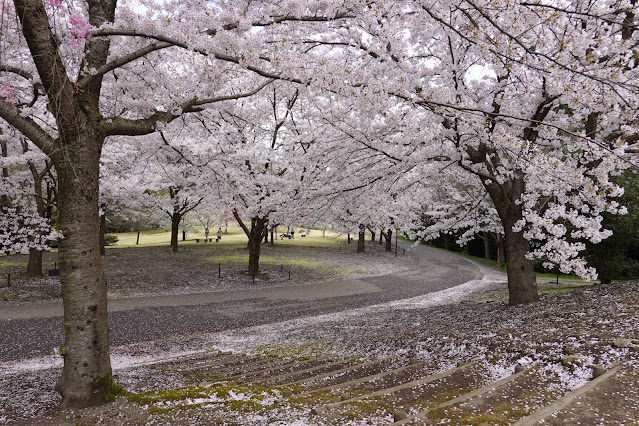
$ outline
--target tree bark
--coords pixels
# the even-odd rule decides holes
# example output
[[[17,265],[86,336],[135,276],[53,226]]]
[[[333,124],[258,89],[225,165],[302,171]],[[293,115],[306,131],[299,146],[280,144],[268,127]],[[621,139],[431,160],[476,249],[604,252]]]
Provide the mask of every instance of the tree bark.
[[[525,257],[530,249],[530,244],[523,236],[522,232],[514,233],[511,225],[505,232],[504,244],[505,248],[507,269],[509,296],[509,305],[516,305],[536,302],[539,298],[533,261],[529,260]]]
[[[136,245],[140,244],[139,243],[140,236],[140,232],[138,229],[136,239]]]
[[[43,251],[33,248],[29,248],[29,256],[27,268],[26,272],[26,276],[29,278],[40,276],[42,275],[42,267]]]
[[[274,245],[274,231],[272,228],[270,231],[270,244],[273,245]]]
[[[171,248],[174,253],[178,252],[178,243],[179,229],[179,225],[181,218],[179,212],[174,211],[171,216]]]
[[[361,253],[365,252],[365,227],[362,223],[359,226],[358,242],[357,249],[357,253]]]
[[[266,224],[269,221],[267,217],[262,218],[258,217],[251,218],[251,225],[250,229],[246,226],[236,210],[234,210],[233,215],[244,232],[248,239],[247,247],[249,251],[249,255],[248,274],[251,276],[260,276],[259,267],[259,262],[261,249],[261,245],[264,235],[267,231]]]
[[[489,233],[485,231],[482,232],[482,237],[484,245],[484,257],[485,259],[489,259],[491,258],[490,253],[490,248]]]
[[[494,182],[483,182],[494,204],[504,228],[504,247],[508,281],[509,297],[509,305],[516,305],[537,302],[539,298],[533,261],[525,258],[530,249],[530,242],[524,238],[523,232],[514,232],[513,227],[523,216],[522,207],[517,202],[525,190],[525,183],[522,177],[515,176],[505,184],[498,184]]]
[[[370,230],[371,236],[371,241],[374,242],[375,242],[375,239],[376,235],[374,231]]]
[[[386,233],[385,234],[386,243],[385,244],[385,251],[388,252],[392,252],[392,229],[388,229]]]
[[[59,225],[64,237],[59,243],[59,264],[64,312],[65,345],[59,351],[64,357],[64,369],[55,388],[61,393],[63,407],[83,407],[103,402],[112,381],[109,353],[109,337],[107,314],[106,282],[100,256],[98,209],[99,179],[99,161],[101,148],[104,138],[87,123],[76,127],[82,132],[73,143],[74,149],[61,149],[54,157],[59,183]],[[83,117],[78,110],[77,117]]]
[[[503,238],[502,238],[501,234],[496,233],[495,235],[497,250],[497,260],[500,267],[501,267],[505,266],[506,262],[505,255]]]
[[[251,276],[260,276],[259,267],[259,262],[263,235],[266,231],[265,224],[267,221],[263,218],[255,217],[251,219],[251,228],[249,232],[249,241],[248,245],[249,249],[249,257],[248,274]]]

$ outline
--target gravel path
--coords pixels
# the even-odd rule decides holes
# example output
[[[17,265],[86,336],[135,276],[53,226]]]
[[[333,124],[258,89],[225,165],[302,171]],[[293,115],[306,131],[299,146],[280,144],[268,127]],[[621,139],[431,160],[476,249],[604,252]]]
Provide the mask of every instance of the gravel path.
[[[112,346],[151,340],[172,335],[188,335],[221,331],[353,309],[440,291],[484,276],[479,267],[460,256],[419,245],[398,263],[406,267],[412,264],[412,268],[381,276],[337,281],[330,284],[300,284],[287,290],[272,287],[275,280],[258,280],[256,287],[244,285],[233,291],[220,291],[224,286],[216,287],[217,291],[180,297],[131,298],[111,301],[109,318]],[[63,342],[61,310],[59,302],[44,303],[4,307],[0,320],[0,360],[5,361],[26,357],[49,354]],[[391,263],[396,258],[380,257],[372,254],[367,257],[359,256],[358,267],[374,259],[379,267],[382,263]],[[348,254],[340,253],[342,261]]]

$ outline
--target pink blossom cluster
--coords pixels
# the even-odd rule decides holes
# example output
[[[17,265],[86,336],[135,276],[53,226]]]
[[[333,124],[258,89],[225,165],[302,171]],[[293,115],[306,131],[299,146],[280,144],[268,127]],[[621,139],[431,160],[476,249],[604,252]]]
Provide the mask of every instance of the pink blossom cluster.
[[[83,41],[87,40],[90,36],[91,25],[89,24],[87,20],[75,13],[71,13],[69,17],[69,23],[71,27],[68,31],[68,34],[71,39],[70,44],[72,48],[77,49],[81,47]]]
[[[62,7],[62,1],[60,0],[45,0],[45,3],[50,6],[55,7]]]
[[[17,102],[16,93],[15,88],[12,87],[7,85],[1,85],[0,88],[0,96],[4,97],[6,103],[13,103]]]

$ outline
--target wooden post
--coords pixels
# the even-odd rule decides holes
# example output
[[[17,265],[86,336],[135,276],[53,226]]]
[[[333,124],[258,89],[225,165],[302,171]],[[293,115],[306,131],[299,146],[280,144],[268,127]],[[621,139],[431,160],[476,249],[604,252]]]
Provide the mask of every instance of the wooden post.
[[[221,278],[221,263],[219,263],[218,266],[218,278]]]
[[[288,274],[288,279],[290,282],[291,276],[291,272],[289,269]]]
[[[10,287],[11,285],[11,274],[7,274],[7,287]]]

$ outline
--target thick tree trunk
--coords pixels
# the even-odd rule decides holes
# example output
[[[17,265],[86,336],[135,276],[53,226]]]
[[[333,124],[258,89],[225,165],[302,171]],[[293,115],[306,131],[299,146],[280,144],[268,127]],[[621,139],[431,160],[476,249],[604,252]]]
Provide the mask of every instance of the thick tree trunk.
[[[171,244],[172,252],[178,252],[178,245],[179,225],[180,221],[181,217],[180,217],[179,213],[175,212],[171,215]]]
[[[380,232],[379,245],[383,245],[384,236],[384,232],[380,229]]]
[[[525,191],[525,183],[522,178],[515,177],[511,181],[501,185],[494,183],[484,183],[499,215],[504,229],[504,247],[507,270],[509,297],[509,305],[528,304],[539,300],[533,261],[525,258],[530,249],[530,242],[524,238],[523,232],[513,232],[513,225],[523,217],[522,206],[517,202]]]
[[[358,242],[357,249],[357,253],[361,253],[365,252],[365,226],[361,224],[359,226]]]
[[[274,245],[274,231],[275,230],[271,229],[270,234],[270,244],[273,245]]]
[[[29,256],[26,274],[27,277],[36,277],[42,275],[42,267],[43,251],[31,248],[29,250]]]
[[[374,231],[370,230],[371,236],[371,241],[374,242],[375,242],[375,239],[376,235]]]
[[[386,233],[385,234],[386,243],[385,246],[385,251],[388,252],[392,252],[392,235],[393,233],[391,229],[388,229]]]
[[[509,296],[509,305],[514,305],[530,303],[538,301],[538,292],[533,262],[525,257],[530,249],[530,244],[523,236],[522,232],[516,233],[512,231],[512,225],[506,228],[504,241],[506,256]]]
[[[58,205],[60,229],[65,237],[59,241],[59,265],[64,311],[65,344],[59,348],[64,358],[64,367],[56,388],[61,393],[63,407],[83,407],[103,402],[112,385],[112,374],[109,355],[109,336],[107,318],[106,282],[100,257],[98,210],[99,178],[99,160],[103,137],[96,133],[90,134],[90,125],[79,123],[77,129],[85,129],[84,134],[76,135],[78,139],[73,142],[73,149],[60,149],[54,159],[59,181]]]

